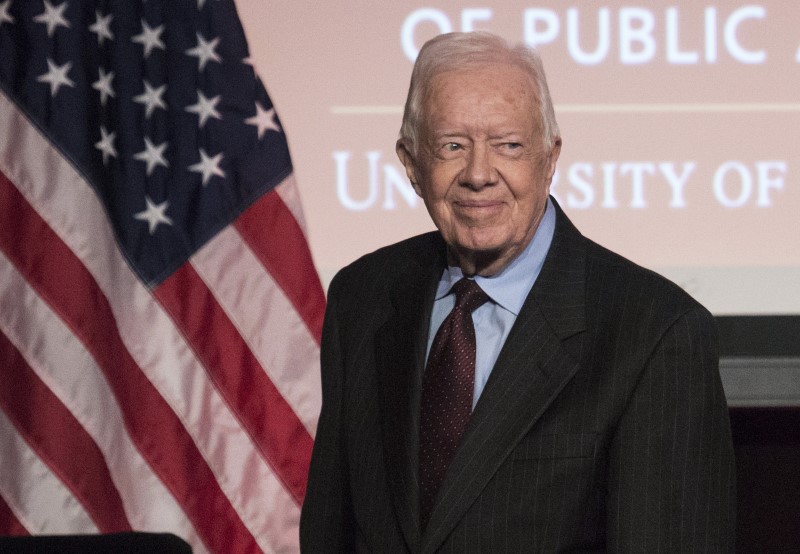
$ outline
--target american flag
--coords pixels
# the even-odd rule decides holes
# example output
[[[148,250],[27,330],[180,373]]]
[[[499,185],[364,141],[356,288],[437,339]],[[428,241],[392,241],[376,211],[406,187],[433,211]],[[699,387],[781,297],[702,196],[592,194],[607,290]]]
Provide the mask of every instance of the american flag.
[[[132,530],[172,532],[188,541],[196,552],[296,552],[297,528],[320,401],[318,377],[319,347],[324,297],[306,242],[303,220],[283,128],[251,63],[233,0],[0,0],[0,534],[77,534]]]

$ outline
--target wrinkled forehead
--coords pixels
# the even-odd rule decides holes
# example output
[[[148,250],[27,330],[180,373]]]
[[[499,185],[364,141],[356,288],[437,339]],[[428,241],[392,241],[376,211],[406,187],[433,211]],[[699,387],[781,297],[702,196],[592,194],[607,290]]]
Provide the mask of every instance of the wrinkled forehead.
[[[538,93],[534,78],[528,72],[514,64],[502,63],[477,65],[473,67],[461,67],[435,74],[427,84],[422,102],[420,123],[423,127],[423,132],[444,111],[457,107],[461,110],[473,112],[477,115],[489,104],[496,108],[506,109],[514,116],[530,117],[534,127],[541,126]]]

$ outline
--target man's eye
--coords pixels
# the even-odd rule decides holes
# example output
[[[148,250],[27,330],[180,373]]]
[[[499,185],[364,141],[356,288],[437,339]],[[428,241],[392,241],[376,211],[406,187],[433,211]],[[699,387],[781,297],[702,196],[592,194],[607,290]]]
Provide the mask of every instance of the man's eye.
[[[452,142],[444,144],[444,149],[448,151],[456,151],[460,149],[461,148],[460,144]]]
[[[505,143],[507,149],[518,149],[522,147],[523,146],[519,143],[515,142],[508,142],[510,143]]]

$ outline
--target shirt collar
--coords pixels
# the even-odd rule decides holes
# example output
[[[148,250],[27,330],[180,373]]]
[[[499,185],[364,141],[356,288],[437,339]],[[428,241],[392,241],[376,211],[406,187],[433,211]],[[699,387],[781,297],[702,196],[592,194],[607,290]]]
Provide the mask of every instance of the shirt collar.
[[[475,281],[494,302],[517,316],[541,269],[553,238],[555,226],[555,210],[550,199],[548,198],[544,215],[532,239],[521,253],[505,268],[499,273],[490,277],[475,276]],[[453,285],[464,276],[461,270],[458,266],[447,266],[439,282],[436,293],[436,301],[449,294]]]

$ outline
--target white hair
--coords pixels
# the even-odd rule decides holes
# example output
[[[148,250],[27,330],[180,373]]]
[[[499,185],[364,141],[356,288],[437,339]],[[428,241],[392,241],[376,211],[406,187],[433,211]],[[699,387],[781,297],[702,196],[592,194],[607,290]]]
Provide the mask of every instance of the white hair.
[[[420,51],[413,69],[400,132],[400,140],[413,155],[418,154],[419,136],[423,106],[430,84],[437,75],[448,71],[470,69],[500,63],[505,63],[518,67],[527,73],[535,83],[543,135],[542,140],[546,149],[550,150],[560,136],[541,58],[535,50],[525,45],[511,46],[501,37],[487,32],[473,32],[463,33],[455,32],[440,35],[426,42]]]

